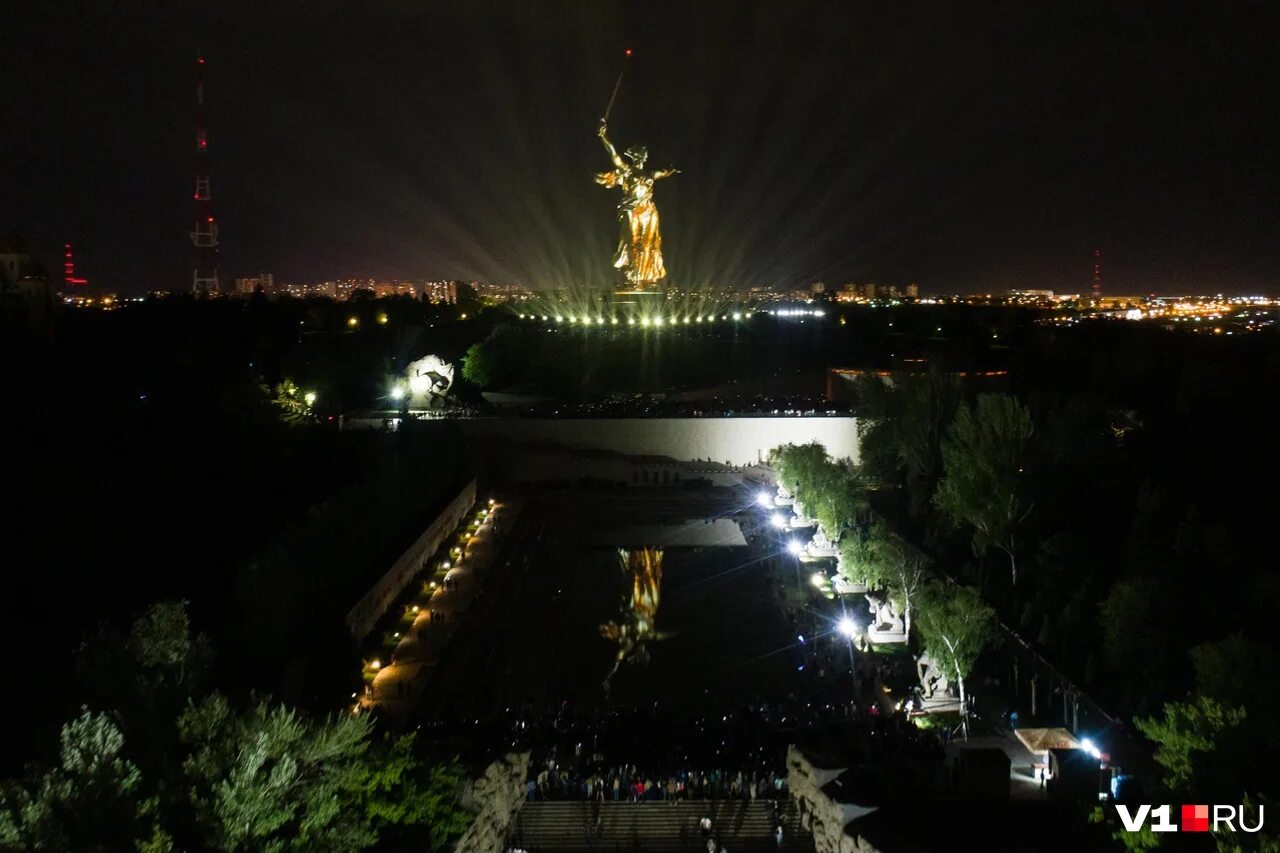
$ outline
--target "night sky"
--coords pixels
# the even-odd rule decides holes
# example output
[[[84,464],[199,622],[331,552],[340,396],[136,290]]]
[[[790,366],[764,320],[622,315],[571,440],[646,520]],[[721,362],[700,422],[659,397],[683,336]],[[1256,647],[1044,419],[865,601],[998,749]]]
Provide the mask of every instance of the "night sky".
[[[1041,286],[1071,292],[1089,288],[1092,249],[1102,249],[1107,292],[1275,291],[1280,267],[1280,21],[1272,3],[1181,2],[831,3],[400,2],[59,2],[51,0],[8,11],[0,35],[4,120],[0,124],[0,229],[22,231],[47,262],[68,239],[93,283],[126,291],[185,286],[187,270],[196,51],[206,54],[214,200],[222,230],[224,279],[266,270],[289,282],[348,276],[470,278],[545,286],[609,282],[616,196],[591,180],[609,165],[594,133],[627,46],[634,49],[610,124],[617,145],[647,144],[652,167],[678,166],[684,173],[657,186],[668,266],[675,284],[793,284],[814,281],[918,282],[926,293]]]

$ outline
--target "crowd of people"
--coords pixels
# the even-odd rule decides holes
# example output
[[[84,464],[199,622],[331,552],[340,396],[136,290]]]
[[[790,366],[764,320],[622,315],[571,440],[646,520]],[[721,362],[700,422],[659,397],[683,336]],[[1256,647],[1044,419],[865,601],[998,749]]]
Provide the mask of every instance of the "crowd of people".
[[[548,759],[526,783],[526,799],[531,802],[538,800],[582,800],[602,802],[676,802],[692,800],[757,800],[775,802],[786,797],[786,775],[774,771],[713,769],[709,770],[689,770],[645,771],[632,764],[584,770],[562,766],[554,759]]]
[[[528,416],[569,418],[618,417],[660,417],[807,416],[848,413],[846,406],[831,403],[821,396],[753,393],[728,393],[688,399],[648,394],[621,395],[591,402],[575,403],[556,400],[520,408],[519,414]]]

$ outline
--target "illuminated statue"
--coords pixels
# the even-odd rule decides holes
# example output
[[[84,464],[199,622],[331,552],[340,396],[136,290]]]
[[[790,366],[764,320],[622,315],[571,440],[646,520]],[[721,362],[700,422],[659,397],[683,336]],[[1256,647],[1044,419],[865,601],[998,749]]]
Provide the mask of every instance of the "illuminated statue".
[[[408,405],[412,408],[427,408],[437,404],[448,395],[454,380],[454,366],[435,355],[429,355],[410,364],[406,370],[406,375],[409,394]]]
[[[622,187],[623,198],[619,205],[621,232],[613,263],[614,267],[623,271],[629,284],[638,288],[652,285],[666,276],[662,255],[662,243],[659,228],[659,215],[653,199],[654,181],[679,173],[677,169],[665,169],[648,172],[644,169],[648,154],[644,147],[632,146],[621,157],[607,137],[607,124],[602,121],[598,133],[614,165],[614,170],[596,174],[596,182],[609,188]]]
[[[633,551],[618,549],[623,570],[629,574],[632,584],[630,600],[623,604],[623,619],[618,622],[610,622],[600,626],[600,635],[619,644],[614,664],[604,681],[605,692],[609,693],[610,683],[624,661],[631,658],[640,663],[647,662],[648,658],[645,642],[662,638],[666,635],[656,631],[656,617],[659,604],[662,575],[663,550],[659,548],[644,548]]]

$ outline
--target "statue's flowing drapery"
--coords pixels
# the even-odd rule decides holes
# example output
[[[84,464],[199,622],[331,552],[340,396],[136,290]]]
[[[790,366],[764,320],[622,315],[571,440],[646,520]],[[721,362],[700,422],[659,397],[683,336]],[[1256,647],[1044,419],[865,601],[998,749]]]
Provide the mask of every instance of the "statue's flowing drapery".
[[[629,283],[639,285],[656,282],[666,276],[662,253],[662,241],[659,226],[659,213],[653,199],[653,178],[648,176],[622,177],[616,170],[599,175],[597,181],[607,187],[622,186],[625,200],[619,206],[620,234],[612,265],[624,273]]]
[[[647,152],[642,146],[628,149],[624,157],[619,155],[606,134],[606,128],[602,124],[599,135],[615,168],[596,175],[596,182],[609,188],[622,188],[623,198],[619,205],[620,235],[612,266],[622,271],[630,285],[642,288],[667,277],[663,260],[658,211],[654,199],[654,185],[657,180],[678,173],[675,169],[645,171]]]

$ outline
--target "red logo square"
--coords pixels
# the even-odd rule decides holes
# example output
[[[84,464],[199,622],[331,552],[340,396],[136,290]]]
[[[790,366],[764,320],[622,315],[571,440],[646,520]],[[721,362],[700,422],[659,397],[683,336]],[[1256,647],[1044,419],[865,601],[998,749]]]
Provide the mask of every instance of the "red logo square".
[[[1181,831],[1186,832],[1209,832],[1209,805],[1183,805],[1181,815]]]

